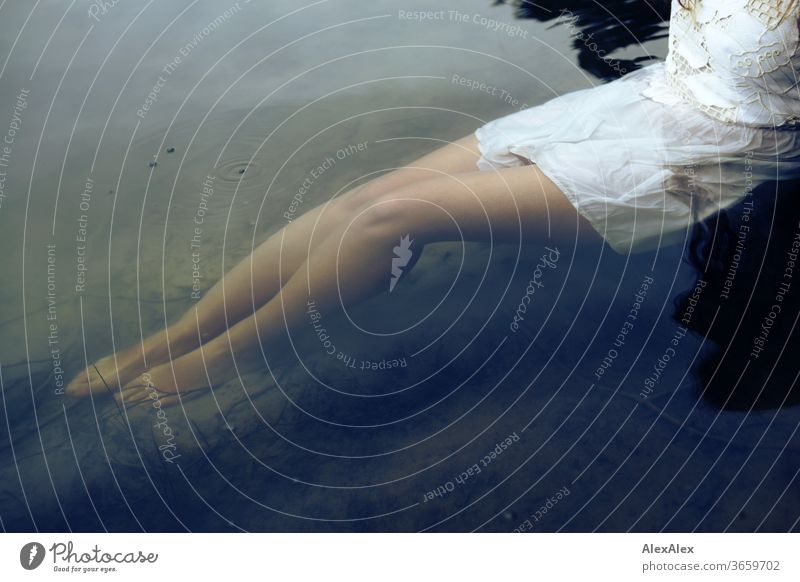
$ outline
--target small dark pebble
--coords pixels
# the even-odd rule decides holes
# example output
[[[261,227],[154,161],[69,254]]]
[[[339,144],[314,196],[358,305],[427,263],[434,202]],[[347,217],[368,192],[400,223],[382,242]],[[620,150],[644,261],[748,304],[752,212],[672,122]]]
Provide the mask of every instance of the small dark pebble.
[[[114,190],[112,189],[110,189],[107,194],[109,195],[113,195],[114,194]]]
[[[238,170],[238,172],[240,175],[245,173],[246,169],[247,168],[242,168]]]
[[[156,167],[158,163],[155,161],[150,161],[149,163],[149,167],[152,167],[150,168]]]
[[[175,148],[174,147],[170,147],[165,151],[168,153],[173,153],[175,152]]]

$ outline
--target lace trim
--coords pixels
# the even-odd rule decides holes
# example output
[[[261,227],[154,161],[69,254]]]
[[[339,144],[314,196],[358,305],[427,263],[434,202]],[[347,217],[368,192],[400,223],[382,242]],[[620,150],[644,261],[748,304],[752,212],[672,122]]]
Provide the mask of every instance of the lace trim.
[[[791,15],[797,16],[800,8],[800,0],[745,0],[741,3],[730,0],[703,0],[693,12],[674,8],[666,75],[667,83],[681,99],[713,117],[727,123],[739,122],[745,107],[759,106],[762,115],[778,116],[765,102],[765,84],[769,81],[760,79],[769,75],[773,78],[768,93],[774,96],[786,96],[791,89],[797,90],[795,84],[789,82],[794,76],[792,57],[798,54],[800,47],[786,46],[786,42],[777,40],[774,34],[764,37],[768,32],[776,29]],[[716,71],[719,67],[708,48],[706,29],[710,27],[714,34],[730,30],[730,22],[743,10],[753,17],[765,28],[759,38],[754,38],[751,47],[738,54],[733,54],[724,68],[726,75],[720,76]],[[735,92],[741,95],[738,104],[731,106],[710,104],[700,101],[690,87],[692,78],[699,75],[708,76],[708,102],[717,82],[717,89],[725,93]],[[787,81],[779,80],[778,88],[773,86],[782,69],[786,72]],[[739,84],[721,80],[731,74],[742,80]],[[790,116],[786,124],[798,125],[798,116]],[[731,101],[730,94],[723,103]]]
[[[768,30],[773,30],[779,26],[796,7],[798,0],[748,0],[746,10],[764,24]]]
[[[726,123],[736,123],[738,119],[738,108],[707,105],[698,101],[684,83],[670,75],[666,74],[667,83],[678,95],[684,102],[688,103],[710,116]]]

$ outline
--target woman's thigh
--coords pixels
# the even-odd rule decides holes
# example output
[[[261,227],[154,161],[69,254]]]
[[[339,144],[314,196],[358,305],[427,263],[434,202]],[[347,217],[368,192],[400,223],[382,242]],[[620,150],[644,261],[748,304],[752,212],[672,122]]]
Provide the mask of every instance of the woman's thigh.
[[[477,138],[472,133],[453,142],[431,139],[442,146],[427,154],[377,177],[352,190],[346,195],[353,201],[359,204],[377,196],[407,185],[420,181],[457,173],[465,173],[477,170],[477,161],[480,155]]]
[[[525,244],[555,242],[563,244],[600,244],[603,239],[588,220],[580,214],[558,187],[534,164],[492,170],[455,173],[410,183],[379,196],[363,206],[352,224],[355,228],[360,219],[365,220],[364,225],[389,228],[395,234],[408,234],[424,243],[447,240]]]

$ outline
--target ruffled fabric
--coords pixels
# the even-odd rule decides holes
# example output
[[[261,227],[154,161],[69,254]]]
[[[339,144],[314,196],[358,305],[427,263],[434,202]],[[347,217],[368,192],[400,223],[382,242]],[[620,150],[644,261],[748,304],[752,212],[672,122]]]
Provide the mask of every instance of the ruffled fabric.
[[[481,154],[477,164],[481,171],[520,165],[529,159],[560,188],[567,198],[617,253],[642,252],[683,241],[693,223],[737,202],[765,180],[800,178],[800,131],[766,129],[725,123],[686,103],[668,82],[664,63],[657,63],[607,84],[566,94],[543,104],[496,119],[475,130]]]

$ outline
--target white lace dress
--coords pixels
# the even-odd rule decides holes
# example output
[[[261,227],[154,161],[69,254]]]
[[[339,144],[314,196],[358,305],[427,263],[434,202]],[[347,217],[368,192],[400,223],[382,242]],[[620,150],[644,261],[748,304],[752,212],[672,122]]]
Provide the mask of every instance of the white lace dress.
[[[481,171],[525,164],[520,156],[533,162],[558,186],[617,253],[640,252],[685,240],[693,223],[740,200],[761,183],[771,180],[800,178],[800,92],[797,75],[800,71],[800,0],[700,0],[693,13],[683,9],[673,0],[667,59],[600,86],[563,95],[545,103],[495,120],[475,130],[482,156],[477,163]]]

